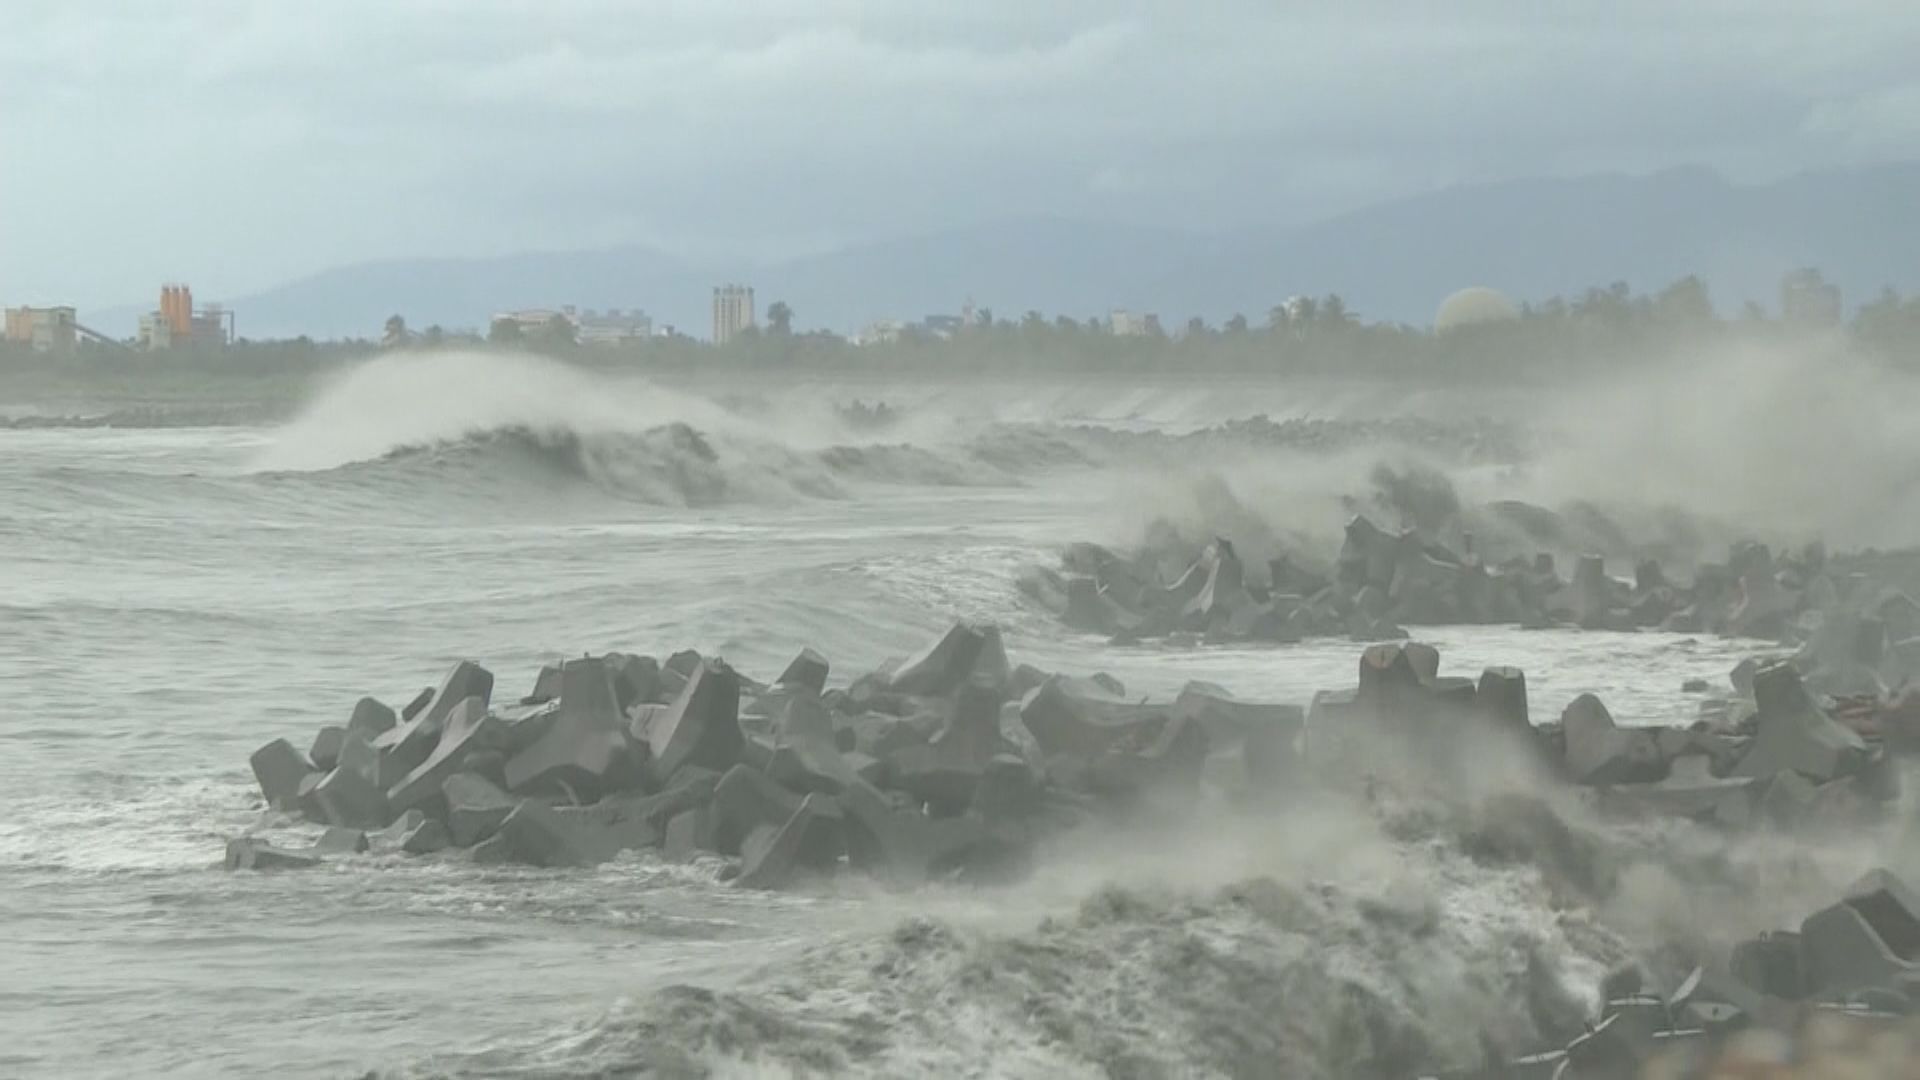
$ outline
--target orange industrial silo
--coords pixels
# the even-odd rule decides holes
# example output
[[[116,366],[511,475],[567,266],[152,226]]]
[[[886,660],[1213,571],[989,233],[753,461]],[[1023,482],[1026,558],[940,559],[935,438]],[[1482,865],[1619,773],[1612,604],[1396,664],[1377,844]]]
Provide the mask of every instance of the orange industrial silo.
[[[161,315],[174,339],[184,341],[192,336],[192,301],[190,289],[183,284],[163,285],[162,294]]]

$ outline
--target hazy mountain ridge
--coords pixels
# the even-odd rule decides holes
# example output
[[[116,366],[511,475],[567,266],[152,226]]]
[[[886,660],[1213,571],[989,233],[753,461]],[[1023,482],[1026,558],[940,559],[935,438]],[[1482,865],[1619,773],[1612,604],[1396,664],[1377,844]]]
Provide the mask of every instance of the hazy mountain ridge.
[[[1171,329],[1193,313],[1216,321],[1238,311],[1254,319],[1289,294],[1338,292],[1364,317],[1424,323],[1445,294],[1466,284],[1493,284],[1523,299],[1539,299],[1621,279],[1648,290],[1692,272],[1707,278],[1720,309],[1729,313],[1749,298],[1771,303],[1780,274],[1799,265],[1818,265],[1856,304],[1885,286],[1920,287],[1920,220],[1910,212],[1920,188],[1920,162],[1801,174],[1771,184],[1737,185],[1702,167],[1637,176],[1603,175],[1458,186],[1386,202],[1301,227],[1260,227],[1225,235],[1058,218],[1011,219],[874,243],[760,266],[682,258],[639,246],[470,258],[395,259],[342,266],[232,300],[243,336],[377,336],[386,317],[398,311],[414,326],[483,327],[492,311],[536,306],[639,307],[697,337],[706,334],[710,286],[732,279],[752,283],[761,307],[783,299],[795,309],[799,326],[851,331],[874,320],[958,311],[969,299],[1005,318],[1032,309],[1084,319],[1117,307],[1158,312]],[[105,330],[130,322],[138,306],[85,313]]]

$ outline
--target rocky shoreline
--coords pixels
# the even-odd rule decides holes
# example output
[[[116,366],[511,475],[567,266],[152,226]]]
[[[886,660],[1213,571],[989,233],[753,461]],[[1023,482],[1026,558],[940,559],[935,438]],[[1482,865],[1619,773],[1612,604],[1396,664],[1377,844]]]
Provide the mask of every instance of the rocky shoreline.
[[[1050,844],[1091,825],[1149,827],[1206,813],[1279,814],[1316,797],[1410,793],[1498,818],[1475,858],[1531,861],[1579,839],[1549,803],[1570,797],[1599,821],[1677,821],[1730,838],[1767,834],[1802,842],[1883,826],[1901,804],[1900,766],[1911,745],[1899,711],[1820,694],[1794,658],[1742,663],[1689,727],[1618,727],[1598,698],[1584,694],[1544,723],[1534,716],[1523,671],[1495,666],[1472,678],[1442,674],[1437,649],[1415,642],[1376,643],[1361,653],[1354,687],[1318,693],[1309,706],[1242,700],[1223,687],[1191,682],[1172,701],[1138,701],[1113,677],[1072,678],[1013,663],[995,626],[958,624],[916,655],[833,687],[828,659],[805,649],[771,682],[759,683],[718,659],[682,651],[663,660],[618,652],[546,666],[524,698],[499,700],[489,671],[464,661],[397,710],[366,697],[343,723],[322,727],[305,751],[279,738],[251,757],[267,808],[259,826],[227,842],[229,870],[301,869],[370,852],[550,867],[588,866],[633,850],[666,860],[721,859],[722,878],[741,888],[784,889],[851,873],[906,887],[933,880],[994,885],[1029,873]],[[1540,1053],[1502,1055],[1448,1076],[1630,1076],[1657,1059],[1685,1065],[1676,1075],[1708,1075],[1706,1062],[1754,1051],[1755,1031],[1833,1041],[1836,1023],[1871,1045],[1920,1002],[1920,899],[1889,872],[1867,878],[1801,924],[1697,961],[1700,972],[1659,996],[1614,983],[1584,1030]],[[275,842],[275,834],[298,817],[327,827],[310,846]]]

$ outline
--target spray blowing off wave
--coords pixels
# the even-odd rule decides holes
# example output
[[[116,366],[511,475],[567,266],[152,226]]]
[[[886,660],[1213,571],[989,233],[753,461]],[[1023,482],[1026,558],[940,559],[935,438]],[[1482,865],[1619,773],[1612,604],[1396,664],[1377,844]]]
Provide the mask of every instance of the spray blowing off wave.
[[[1920,477],[1910,464],[1920,455],[1920,380],[1869,362],[1836,344],[1790,351],[1746,349],[1694,356],[1683,366],[1652,374],[1641,371],[1535,397],[1527,453],[1508,458],[1440,453],[1440,446],[1402,439],[1340,446],[1330,453],[1267,452],[1220,455],[1128,480],[1131,497],[1113,502],[1119,515],[1094,536],[1124,545],[1174,534],[1193,544],[1225,535],[1259,561],[1278,554],[1321,559],[1339,547],[1344,522],[1361,512],[1388,528],[1409,528],[1452,546],[1471,534],[1489,559],[1548,551],[1567,558],[1592,552],[1617,560],[1654,559],[1682,567],[1724,557],[1730,543],[1751,538],[1784,548],[1819,540],[1838,550],[1910,547],[1920,538]]]
[[[604,379],[550,360],[479,353],[451,352],[385,357],[352,369],[328,386],[300,416],[280,430],[274,445],[255,463],[260,471],[316,472],[383,458],[405,449],[451,444],[494,431],[569,432],[582,436],[637,434],[677,421],[715,434],[745,434],[739,419],[708,400],[669,391],[643,381]]]
[[[328,388],[255,462],[256,471],[272,473],[344,472],[496,481],[579,482],[618,496],[660,504],[704,505],[722,502],[845,497],[847,480],[954,485],[1010,482],[1009,477],[986,461],[905,445],[866,442],[830,409],[791,409],[779,414],[744,416],[707,399],[668,390],[642,379],[600,376],[548,360],[481,354],[447,353],[384,358],[357,368]]]
[[[1626,957],[1626,947],[1597,928],[1555,914],[1540,878],[1527,870],[1475,863],[1446,836],[1395,839],[1365,811],[1330,802],[1260,823],[1208,820],[1203,828],[1087,839],[1075,861],[1026,886],[986,898],[935,891],[867,902],[898,909],[891,932],[824,943],[729,990],[676,986],[638,996],[586,1028],[529,1047],[495,1046],[465,1061],[398,1069],[381,1077],[842,1075],[882,1077],[978,1074],[984,1061],[994,1075],[1014,1077],[1191,1076],[1404,1077],[1436,1061],[1473,1060],[1484,1037],[1523,1045],[1560,1017],[1578,1023],[1605,972]]]

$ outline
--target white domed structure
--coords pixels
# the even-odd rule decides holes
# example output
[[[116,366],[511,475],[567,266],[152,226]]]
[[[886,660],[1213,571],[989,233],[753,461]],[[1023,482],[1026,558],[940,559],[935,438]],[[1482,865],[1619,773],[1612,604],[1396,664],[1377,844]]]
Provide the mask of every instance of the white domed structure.
[[[1465,326],[1516,320],[1519,316],[1517,305],[1501,291],[1488,287],[1476,286],[1459,290],[1446,298],[1436,312],[1435,331],[1443,332]]]

